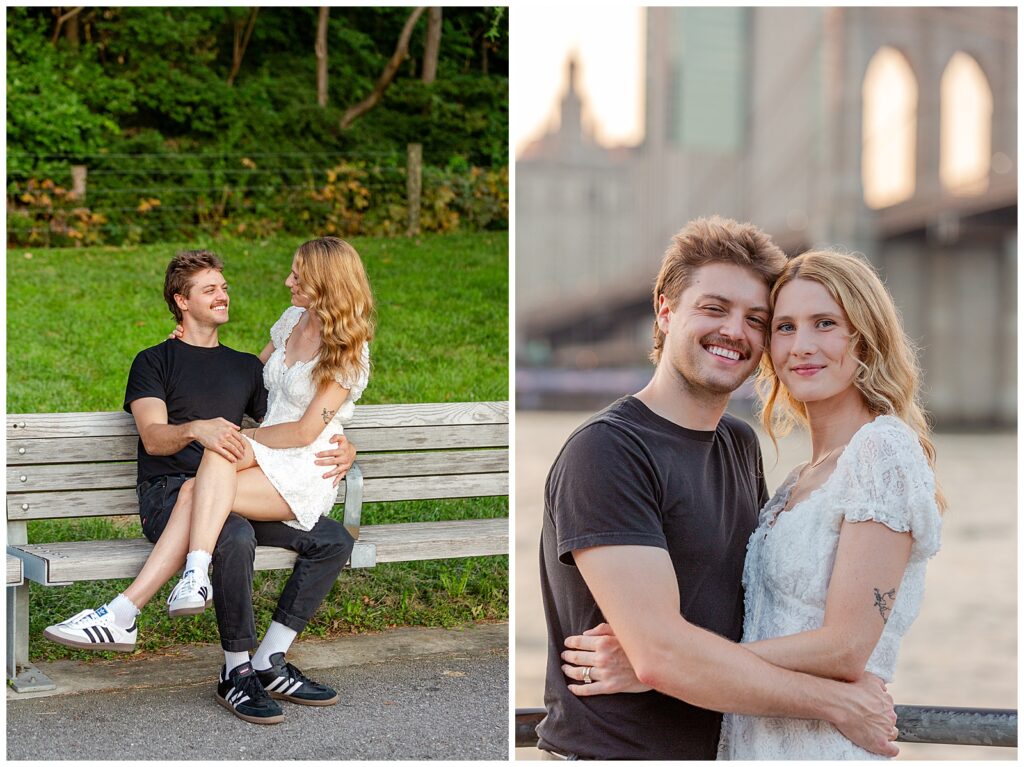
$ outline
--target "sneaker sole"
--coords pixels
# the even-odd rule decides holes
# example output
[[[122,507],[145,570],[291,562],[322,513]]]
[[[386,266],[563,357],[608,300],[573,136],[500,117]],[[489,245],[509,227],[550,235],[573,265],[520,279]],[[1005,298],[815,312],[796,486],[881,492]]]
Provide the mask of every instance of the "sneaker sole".
[[[275,692],[269,692],[270,696],[277,700],[282,700],[296,704],[314,706],[328,706],[336,704],[339,700],[337,693],[333,698],[321,700],[307,699],[299,698]]]
[[[250,723],[267,725],[278,724],[284,720],[284,714],[267,717],[255,717],[241,713],[228,702],[217,694],[216,697],[217,702],[239,718]]]
[[[176,608],[168,607],[168,616],[173,617],[191,616],[201,614],[206,610],[206,608],[213,602],[210,600],[198,606],[188,606]]]
[[[69,647],[99,651],[107,651],[130,652],[134,651],[136,646],[134,643],[95,643],[63,636],[51,631],[47,628],[43,633],[44,637],[56,643]]]

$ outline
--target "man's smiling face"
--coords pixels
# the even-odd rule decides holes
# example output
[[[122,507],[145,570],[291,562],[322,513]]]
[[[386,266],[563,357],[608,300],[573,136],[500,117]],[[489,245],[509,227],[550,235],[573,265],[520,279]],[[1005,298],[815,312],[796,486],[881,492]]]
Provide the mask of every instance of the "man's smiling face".
[[[664,360],[691,390],[703,390],[710,394],[727,394],[737,389],[754,371],[763,351],[768,320],[768,288],[762,279],[750,269],[727,263],[712,263],[699,268],[694,272],[691,284],[683,291],[674,307],[662,296],[657,317],[662,332],[666,335]]]
[[[228,287],[221,272],[215,269],[206,269],[197,273],[191,278],[189,291],[182,307],[191,317],[199,325],[216,327],[225,323],[229,320],[229,304]]]

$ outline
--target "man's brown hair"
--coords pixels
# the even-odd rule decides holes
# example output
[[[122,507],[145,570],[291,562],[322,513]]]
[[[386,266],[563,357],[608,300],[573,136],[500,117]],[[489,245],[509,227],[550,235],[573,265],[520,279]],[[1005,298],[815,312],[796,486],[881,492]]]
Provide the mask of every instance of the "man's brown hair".
[[[208,269],[223,271],[223,264],[220,258],[212,252],[207,250],[180,251],[168,265],[165,277],[164,292],[165,300],[176,320],[181,323],[183,319],[182,313],[173,297],[178,294],[186,298],[190,295],[192,277],[199,272]]]
[[[700,267],[712,263],[728,263],[750,269],[763,279],[769,289],[786,262],[786,256],[763,231],[751,224],[717,216],[695,219],[674,235],[671,245],[666,250],[653,292],[654,311],[657,315],[660,295],[666,296],[670,306],[674,308],[684,290],[691,284],[694,272]],[[654,343],[650,358],[656,365],[660,360],[665,339],[655,317],[653,334]]]

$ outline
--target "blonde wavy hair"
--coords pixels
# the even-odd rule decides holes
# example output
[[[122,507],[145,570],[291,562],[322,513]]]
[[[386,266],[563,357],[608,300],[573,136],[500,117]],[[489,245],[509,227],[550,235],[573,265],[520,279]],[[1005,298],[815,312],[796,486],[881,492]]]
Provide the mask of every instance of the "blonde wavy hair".
[[[780,289],[798,278],[821,284],[845,312],[852,329],[850,342],[858,369],[853,382],[871,412],[877,415],[893,415],[907,423],[917,435],[927,460],[934,471],[936,452],[930,437],[931,431],[919,399],[921,374],[914,345],[903,329],[901,317],[891,297],[873,268],[864,261],[852,255],[833,251],[808,251],[788,261],[771,289],[769,305],[773,314]],[[760,419],[774,444],[777,436],[786,436],[797,423],[806,427],[808,422],[805,404],[794,398],[778,377],[770,355],[770,330],[758,371],[756,385],[761,402]],[[948,506],[945,497],[936,483],[936,502],[941,512]]]
[[[309,309],[321,322],[321,345],[318,360],[311,374],[315,386],[319,388],[340,376],[344,380],[357,380],[362,370],[363,345],[372,340],[375,331],[374,300],[364,267],[355,248],[337,237],[323,237],[304,242],[296,252],[295,257],[298,291],[309,300]]]

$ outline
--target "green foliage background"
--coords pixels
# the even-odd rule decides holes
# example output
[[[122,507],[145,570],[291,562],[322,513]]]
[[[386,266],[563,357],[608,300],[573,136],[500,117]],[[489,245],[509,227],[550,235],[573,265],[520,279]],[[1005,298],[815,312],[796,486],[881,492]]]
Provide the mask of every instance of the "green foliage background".
[[[425,230],[507,229],[508,87],[508,23],[505,8],[445,8],[437,77],[432,85],[421,82],[427,14],[416,23],[408,56],[380,104],[343,132],[338,126],[343,111],[368,95],[392,51],[411,8],[331,8],[328,41],[329,106],[321,108],[316,101],[316,8],[260,8],[237,78],[229,86],[234,31],[245,24],[249,7],[88,7],[78,15],[78,43],[54,36],[55,16],[49,7],[7,8],[7,145],[9,242],[52,245],[150,242],[207,233],[262,237],[275,233],[389,234],[404,220],[405,159],[407,143],[423,144]],[[88,166],[87,203],[69,198],[71,164]],[[353,184],[358,201],[342,204],[343,190],[324,194],[326,170],[338,167],[337,184]],[[363,205],[356,218],[338,210]]]

